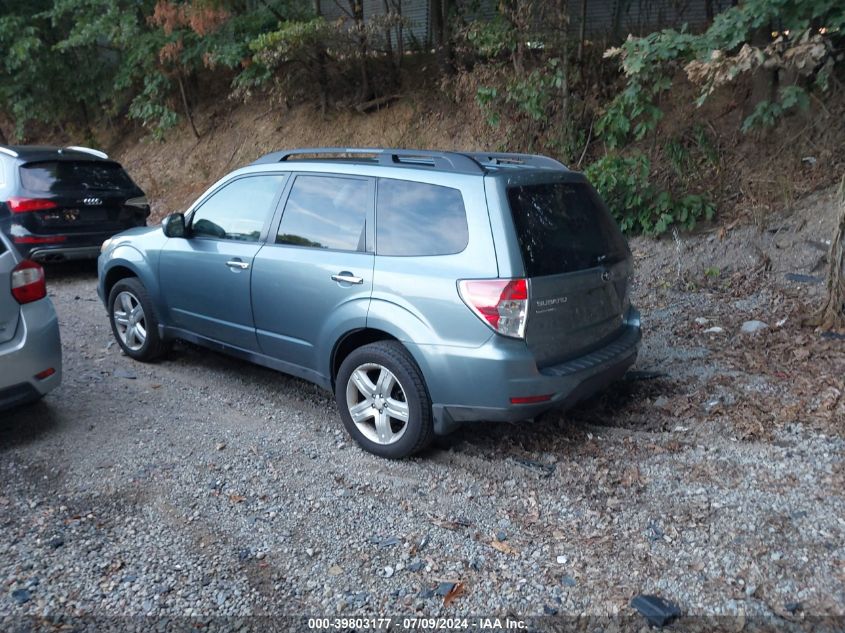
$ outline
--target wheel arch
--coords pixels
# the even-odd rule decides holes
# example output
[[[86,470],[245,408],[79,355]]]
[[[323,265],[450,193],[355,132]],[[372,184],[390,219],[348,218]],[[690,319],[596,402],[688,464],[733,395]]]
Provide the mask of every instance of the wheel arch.
[[[114,285],[123,279],[131,277],[139,277],[136,271],[128,266],[121,264],[117,264],[109,269],[105,275],[103,287],[105,301],[108,301],[109,296]]]
[[[387,340],[401,342],[394,336],[385,331],[373,328],[362,328],[348,332],[337,341],[331,353],[330,366],[330,374],[332,390],[334,391],[336,378],[341,365],[346,358],[356,349],[368,344]]]

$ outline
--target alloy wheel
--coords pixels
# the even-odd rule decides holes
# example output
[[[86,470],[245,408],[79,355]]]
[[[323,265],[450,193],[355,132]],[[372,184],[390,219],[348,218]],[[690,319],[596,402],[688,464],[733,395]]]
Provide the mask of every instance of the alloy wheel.
[[[385,367],[376,363],[368,363],[358,366],[350,375],[346,388],[346,402],[351,418],[360,432],[369,440],[380,445],[390,445],[400,440],[408,427],[409,410],[404,388],[393,373]]]

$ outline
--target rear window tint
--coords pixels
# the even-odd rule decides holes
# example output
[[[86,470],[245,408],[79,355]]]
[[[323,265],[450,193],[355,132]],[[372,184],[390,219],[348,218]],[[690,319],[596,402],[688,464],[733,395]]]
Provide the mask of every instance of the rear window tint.
[[[56,192],[81,189],[85,190],[112,191],[133,190],[137,188],[125,171],[117,163],[86,161],[48,161],[26,164],[20,167],[21,183],[24,189],[34,192]]]
[[[377,251],[379,255],[408,256],[425,256],[455,254],[464,250],[468,242],[468,229],[465,209],[461,192],[457,189],[436,185],[389,179],[379,179],[377,199]]]
[[[627,256],[627,248],[621,233],[592,187],[583,183],[545,183],[508,188],[508,198],[527,275],[535,277],[571,272],[617,261]]]

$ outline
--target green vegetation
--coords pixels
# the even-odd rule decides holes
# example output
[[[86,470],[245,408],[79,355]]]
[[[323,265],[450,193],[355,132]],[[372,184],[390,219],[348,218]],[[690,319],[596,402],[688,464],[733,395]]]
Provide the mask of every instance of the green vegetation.
[[[134,121],[160,140],[175,126],[185,125],[199,138],[203,132],[194,122],[194,109],[204,100],[262,96],[278,103],[313,102],[326,114],[329,106],[365,108],[381,98],[441,86],[461,107],[478,106],[499,149],[548,153],[589,174],[626,231],[659,234],[675,226],[690,229],[715,213],[713,178],[725,170],[717,133],[689,119],[667,128],[666,103],[685,99],[690,109],[705,104],[723,86],[744,85],[743,117],[736,130],[738,137],[778,125],[784,118],[820,103],[841,83],[845,20],[845,4],[838,0],[746,0],[717,16],[706,31],[666,30],[627,40],[606,52],[571,34],[565,3],[534,0],[500,0],[495,20],[473,21],[473,1],[431,0],[432,34],[426,43],[402,37],[410,25],[398,0],[381,0],[386,14],[364,20],[363,0],[335,0],[345,17],[334,21],[318,16],[316,0],[4,0],[0,8],[0,140],[25,139],[32,130],[69,125],[89,140],[104,122]]]
[[[691,230],[700,219],[712,219],[715,211],[714,205],[703,196],[690,193],[678,198],[665,191],[661,191],[651,183],[649,159],[640,152],[627,156],[609,154],[588,166],[585,173],[604,199],[623,231],[650,234],[662,234],[675,224]]]

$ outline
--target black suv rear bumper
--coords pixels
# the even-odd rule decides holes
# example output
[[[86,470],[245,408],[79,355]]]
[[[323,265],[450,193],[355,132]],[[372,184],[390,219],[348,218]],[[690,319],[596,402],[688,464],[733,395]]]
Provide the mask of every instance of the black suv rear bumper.
[[[62,245],[58,246],[51,246],[35,245],[28,253],[22,252],[24,256],[37,262],[48,263],[71,260],[94,259],[98,257],[100,250],[100,245],[92,246],[83,246],[71,247]]]

